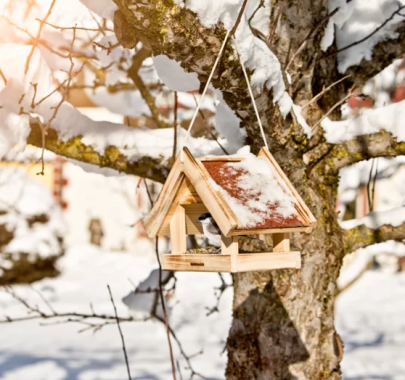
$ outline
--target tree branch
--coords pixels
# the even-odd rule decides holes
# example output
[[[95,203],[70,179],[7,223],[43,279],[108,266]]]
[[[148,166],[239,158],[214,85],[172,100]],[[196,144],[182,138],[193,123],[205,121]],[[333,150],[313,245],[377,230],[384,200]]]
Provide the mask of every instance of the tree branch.
[[[134,83],[149,108],[152,117],[158,128],[171,128],[173,124],[168,123],[161,119],[159,110],[157,109],[154,96],[150,92],[144,83],[141,77],[138,72],[142,65],[142,62],[151,55],[151,51],[143,47],[137,52],[133,58],[132,64],[128,71],[128,75]]]
[[[343,235],[344,247],[346,254],[347,254],[361,248],[364,248],[371,245],[391,240],[401,241],[405,239],[405,222],[397,227],[393,227],[392,225],[384,225],[378,228],[374,229],[368,227],[364,224],[351,229],[343,230]]]
[[[336,145],[330,144],[325,142],[319,145],[313,150],[304,155],[304,161],[309,165],[312,170],[325,175],[324,180],[328,183],[328,178],[337,176],[341,168],[351,165],[360,161],[367,160],[371,158],[382,157],[395,157],[401,155],[405,155],[405,142],[397,142],[397,139],[389,133],[382,131],[381,132],[367,135],[358,136],[354,139]]]
[[[57,132],[51,128],[48,130],[45,142],[45,149],[49,150],[59,155],[101,167],[107,167],[122,172],[139,176],[163,183],[165,180],[170,169],[169,163],[165,162],[163,158],[154,158],[145,156],[136,161],[132,161],[116,147],[112,146],[107,147],[103,155],[94,150],[92,147],[83,143],[81,135],[64,142],[60,141]],[[29,144],[42,148],[43,144],[42,139],[42,133],[39,124],[32,123],[30,133],[27,139]]]
[[[405,53],[405,45],[403,42],[405,39],[405,22],[402,22],[395,32],[397,33],[398,37],[394,39],[389,39],[379,42],[374,46],[372,56],[370,60],[363,58],[359,65],[349,67],[346,71],[346,75],[351,75],[349,82],[353,81],[357,87],[361,87],[368,80],[380,72],[389,65],[396,59],[401,58]]]

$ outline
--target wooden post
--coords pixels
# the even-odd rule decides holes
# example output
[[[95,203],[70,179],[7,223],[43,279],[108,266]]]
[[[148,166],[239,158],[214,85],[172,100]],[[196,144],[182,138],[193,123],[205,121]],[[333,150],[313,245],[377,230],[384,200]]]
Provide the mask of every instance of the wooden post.
[[[184,254],[187,248],[186,243],[186,230],[185,211],[184,207],[178,205],[170,222],[171,252],[173,254]]]
[[[290,248],[289,233],[276,233],[274,234],[273,235],[273,251],[276,252],[289,252]]]
[[[238,241],[238,237],[236,236],[227,237],[222,234],[221,235],[221,254],[226,255],[230,255],[231,257],[231,272],[236,272],[237,270],[237,257],[239,248]]]

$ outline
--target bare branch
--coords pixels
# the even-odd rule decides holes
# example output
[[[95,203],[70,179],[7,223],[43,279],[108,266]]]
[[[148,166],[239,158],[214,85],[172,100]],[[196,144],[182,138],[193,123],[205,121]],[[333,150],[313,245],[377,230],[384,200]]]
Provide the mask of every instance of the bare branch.
[[[45,22],[43,23],[54,28],[62,31],[65,30],[74,30],[72,29],[79,30],[89,31],[100,32],[107,31],[111,32],[114,31],[108,28],[99,26],[99,28],[94,28],[76,27],[63,27],[49,23],[50,22]],[[40,19],[36,18],[37,21],[41,21]]]
[[[405,5],[398,7],[398,9],[394,12],[393,12],[391,16],[387,19],[378,27],[372,32],[363,38],[350,44],[346,46],[327,55],[326,57],[336,55],[341,52],[351,48],[352,47],[362,43],[370,38],[380,30],[390,21],[396,16],[394,15],[400,14],[401,9],[405,9]]]
[[[314,97],[308,102],[301,107],[303,109],[310,105],[311,104],[316,101],[332,88],[336,85],[348,78],[351,75],[347,75],[333,83],[326,88],[325,88]]]
[[[125,359],[126,366],[129,380],[132,380],[131,377],[129,364],[128,357],[126,349],[124,337],[121,329],[120,322],[117,311],[116,307],[112,294],[111,290],[109,285],[107,283],[107,286],[110,297],[114,310],[115,317],[121,340],[122,344],[122,347]]]
[[[248,0],[244,0],[244,1],[239,12],[237,19],[230,33],[230,37],[233,36],[237,29],[237,27],[238,27],[245,9]]]
[[[40,20],[40,24],[37,33],[36,37],[29,54],[26,61],[25,69],[24,73],[26,74],[28,72],[30,61],[35,50],[40,40],[41,33],[44,25],[46,21],[50,15],[55,4],[56,0],[52,0],[52,2],[48,10],[48,11],[43,20]]]
[[[158,128],[171,128],[172,124],[166,122],[161,119],[160,113],[156,106],[155,99],[150,92],[144,83],[138,72],[138,71],[142,64],[143,60],[151,55],[151,51],[145,48],[141,48],[133,58],[133,62],[131,66],[128,71],[128,75],[132,80],[141,94],[143,98],[148,106],[151,113],[152,117]]]
[[[0,67],[0,75],[5,85],[7,85],[7,79],[4,74],[2,70],[1,69]]]

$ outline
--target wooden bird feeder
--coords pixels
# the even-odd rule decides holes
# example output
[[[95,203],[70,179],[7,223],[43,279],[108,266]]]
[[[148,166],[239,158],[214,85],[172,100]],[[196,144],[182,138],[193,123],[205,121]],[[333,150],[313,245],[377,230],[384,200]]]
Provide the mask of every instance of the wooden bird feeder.
[[[151,239],[157,236],[171,236],[172,253],[161,255],[162,270],[225,272],[239,272],[301,267],[300,252],[290,251],[289,232],[311,232],[316,224],[316,220],[275,160],[266,148],[262,148],[257,157],[250,155],[255,161],[250,160],[249,165],[256,166],[256,175],[249,170],[247,158],[231,156],[194,158],[186,147],[182,153],[182,161],[178,157],[156,202],[145,224],[146,231]],[[196,222],[200,215],[207,212],[211,214],[222,232],[221,254],[193,254],[187,253],[186,242],[186,235],[203,234],[202,225]],[[239,253],[238,235],[256,235],[259,234],[273,234],[273,252],[247,253]],[[265,190],[255,186],[256,182],[265,186]],[[263,194],[266,190],[268,193],[263,202]],[[257,172],[259,164],[262,171]]]

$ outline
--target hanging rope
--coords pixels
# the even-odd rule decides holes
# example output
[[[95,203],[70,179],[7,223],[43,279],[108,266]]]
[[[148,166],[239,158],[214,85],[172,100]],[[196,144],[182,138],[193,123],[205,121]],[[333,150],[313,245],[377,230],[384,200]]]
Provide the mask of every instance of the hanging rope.
[[[188,128],[186,136],[183,142],[183,146],[180,154],[181,154],[180,160],[182,161],[182,155],[183,149],[190,134],[194,123],[197,116],[204,97],[207,91],[214,73],[221,57],[223,51],[227,42],[230,32],[230,30],[228,30],[217,57],[204,89],[200,99],[198,103],[192,119]]]
[[[234,35],[233,38],[239,59],[247,84],[249,92],[252,102],[256,115],[260,129],[264,143],[268,151],[269,149],[266,139],[261,121],[257,107],[253,94],[250,84],[250,83],[244,64],[240,54],[239,47],[236,39]]]
[[[198,114],[204,97],[206,93],[211,81],[224,49],[230,34],[230,30],[228,30],[220,50],[206,84],[200,99],[198,103],[191,121],[185,138],[183,144],[180,155],[181,155],[180,159],[183,163],[182,157],[183,149],[186,145],[187,140],[190,134],[196,118]],[[238,57],[240,61],[242,68],[247,84],[249,92],[253,105],[258,122],[264,143],[267,149],[269,149],[265,136],[263,128],[252,91],[249,80],[243,61],[242,61],[239,49],[235,36],[233,34],[233,38],[235,45]]]

